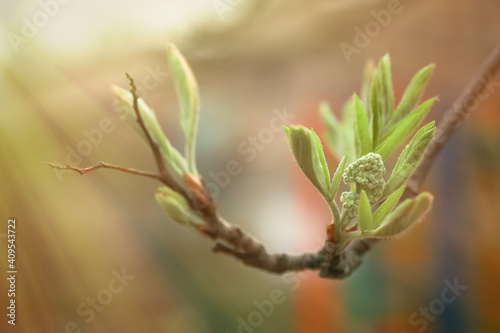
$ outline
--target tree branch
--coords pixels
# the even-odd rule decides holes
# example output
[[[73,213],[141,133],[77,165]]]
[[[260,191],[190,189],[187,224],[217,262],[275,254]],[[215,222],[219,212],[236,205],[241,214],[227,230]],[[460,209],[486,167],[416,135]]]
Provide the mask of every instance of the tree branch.
[[[217,242],[213,249],[216,254],[218,252],[230,255],[238,259],[247,265],[275,273],[283,273],[287,271],[293,271],[309,269],[318,269],[323,261],[320,252],[316,253],[308,253],[299,255],[279,254],[269,254],[262,243],[258,240],[238,227],[229,223],[219,216],[217,219],[217,224],[218,230],[216,238],[225,242]]]
[[[372,249],[374,245],[378,243],[378,239],[357,239],[351,242],[343,249],[339,249],[336,244],[327,239],[321,249],[316,252],[297,255],[291,255],[283,253],[275,254],[269,254],[261,242],[237,226],[231,224],[217,214],[213,200],[205,187],[198,178],[186,173],[185,180],[191,195],[187,195],[186,191],[172,179],[166,168],[159,148],[153,141],[143,121],[138,108],[135,92],[136,88],[132,78],[127,74],[131,84],[135,110],[138,122],[144,132],[155,157],[160,174],[152,173],[113,165],[102,162],[87,168],[80,168],[69,166],[64,166],[48,163],[52,168],[73,170],[83,174],[99,168],[109,168],[158,179],[163,183],[182,194],[188,201],[191,207],[207,224],[199,227],[199,231],[204,235],[213,239],[215,243],[213,251],[231,256],[248,266],[279,274],[289,271],[312,270],[319,270],[319,276],[326,278],[346,278],[359,267],[363,256]],[[408,182],[403,198],[410,198],[416,196],[420,187],[425,179],[437,154],[467,116],[476,108],[480,101],[484,90],[487,86],[484,82],[490,82],[500,69],[500,43],[493,51],[481,68],[478,74],[479,79],[470,83],[461,94],[451,108],[447,110],[439,127],[425,154],[422,162]]]
[[[359,267],[363,256],[368,252],[378,243],[380,239],[357,239],[353,241],[340,253],[332,248],[332,243],[326,241],[322,249],[315,253],[292,256],[284,254],[268,254],[261,243],[237,227],[230,226],[227,233],[233,235],[222,237],[232,241],[233,248],[217,243],[213,251],[232,255],[247,265],[266,270],[275,273],[282,273],[286,271],[293,271],[309,269],[314,270],[319,269],[320,277],[331,278],[344,278],[348,276]],[[479,105],[483,91],[488,87],[485,82],[491,82],[500,69],[500,44],[498,44],[484,63],[476,77],[480,78],[471,82],[459,96],[451,108],[446,111],[433,139],[430,144],[419,167],[409,180],[402,199],[411,198],[416,196],[430,169],[438,153],[463,121]],[[243,250],[237,250],[242,246]]]

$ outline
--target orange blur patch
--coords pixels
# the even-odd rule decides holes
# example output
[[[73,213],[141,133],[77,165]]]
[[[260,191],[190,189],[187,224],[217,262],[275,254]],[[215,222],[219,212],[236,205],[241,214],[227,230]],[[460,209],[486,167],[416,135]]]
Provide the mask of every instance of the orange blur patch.
[[[342,297],[340,288],[341,284],[335,284],[332,280],[319,278],[316,272],[309,272],[310,276],[303,280],[299,288],[296,293],[296,299],[295,303],[296,309],[295,313],[296,323],[296,328],[295,332],[300,333],[323,332],[342,332],[345,313],[342,307],[343,302],[339,301]]]

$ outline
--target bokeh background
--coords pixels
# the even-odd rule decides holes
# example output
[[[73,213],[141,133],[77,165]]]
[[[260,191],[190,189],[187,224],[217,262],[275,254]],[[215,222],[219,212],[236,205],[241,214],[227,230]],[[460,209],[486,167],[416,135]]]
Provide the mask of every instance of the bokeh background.
[[[198,163],[206,181],[215,185],[218,209],[229,221],[242,226],[264,242],[270,251],[303,252],[320,247],[330,218],[328,208],[296,166],[282,131],[268,131],[275,113],[288,114],[279,123],[300,123],[325,132],[317,110],[320,101],[327,100],[338,115],[346,99],[359,90],[364,62],[391,53],[396,98],[400,97],[414,72],[433,61],[438,66],[424,97],[440,96],[428,118],[438,120],[469,81],[473,80],[481,64],[500,39],[500,2],[493,0],[382,0],[292,0],[100,1],[58,0],[25,1],[3,0],[0,4],[0,186],[0,313],[0,332],[208,332],[500,332],[500,94],[498,77],[477,109],[443,150],[424,186],[435,194],[435,207],[428,218],[403,237],[381,244],[365,258],[362,267],[346,281],[321,280],[313,272],[276,276],[242,266],[233,259],[211,253],[211,242],[169,220],[152,197],[158,184],[152,180],[104,169],[80,177],[77,173],[53,171],[41,162],[48,161],[86,166],[101,161],[153,171],[155,164],[148,148],[120,119],[109,88],[112,83],[127,87],[124,72],[129,72],[142,88],[142,95],[155,110],[171,141],[179,147],[183,143],[178,121],[178,107],[165,59],[166,42],[175,42],[191,64],[201,91],[201,114],[198,141]],[[17,219],[17,326],[7,325],[6,239],[7,219]],[[373,13],[392,6],[399,8],[359,51],[346,57],[339,46],[344,42],[353,45],[356,31],[376,22]],[[443,289],[454,280],[467,287],[450,303],[440,308]],[[243,171],[227,180],[219,177],[232,159],[238,162]],[[284,302],[258,312],[276,290],[283,292]],[[336,168],[337,156],[328,151],[329,167]],[[123,271],[130,278],[121,284],[113,280]],[[419,309],[430,307],[428,320],[418,314]],[[100,298],[94,311],[87,301]]]

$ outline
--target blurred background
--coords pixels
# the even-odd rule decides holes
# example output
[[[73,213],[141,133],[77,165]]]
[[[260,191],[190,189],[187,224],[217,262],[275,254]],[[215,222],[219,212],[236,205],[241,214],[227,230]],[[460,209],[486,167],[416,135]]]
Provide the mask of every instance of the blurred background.
[[[500,39],[500,2],[493,0],[382,0],[297,0],[95,1],[59,0],[21,1],[5,0],[0,3],[0,99],[4,102],[0,115],[0,270],[1,332],[228,332],[500,332],[500,130],[500,78],[495,79],[478,107],[441,153],[424,187],[435,195],[435,207],[428,218],[403,237],[381,244],[366,257],[361,268],[345,281],[320,280],[315,272],[277,276],[243,266],[231,258],[211,253],[211,242],[169,220],[154,200],[156,181],[110,170],[100,170],[81,176],[73,172],[56,172],[41,162],[69,163],[82,167],[101,161],[147,170],[156,169],[149,148],[121,121],[109,88],[112,83],[127,87],[125,71],[134,76],[143,98],[154,108],[170,140],[180,148],[183,142],[178,119],[178,107],[165,59],[167,42],[175,43],[191,64],[201,90],[201,114],[198,139],[198,163],[206,182],[211,184],[220,213],[262,240],[271,252],[301,253],[321,247],[330,218],[328,209],[294,161],[282,130],[276,131],[274,124],[300,123],[325,133],[318,112],[319,101],[327,100],[338,115],[344,102],[360,87],[364,63],[390,52],[397,100],[415,72],[432,61],[438,65],[424,97],[440,96],[428,118],[438,120],[469,81],[473,80],[481,64]],[[17,326],[7,325],[7,219],[17,218]],[[228,162],[234,160],[241,166],[241,173],[225,178]],[[329,167],[335,169],[338,161],[334,153],[328,152]],[[279,304],[271,302],[274,294],[282,292]],[[454,283],[464,287],[449,289]]]

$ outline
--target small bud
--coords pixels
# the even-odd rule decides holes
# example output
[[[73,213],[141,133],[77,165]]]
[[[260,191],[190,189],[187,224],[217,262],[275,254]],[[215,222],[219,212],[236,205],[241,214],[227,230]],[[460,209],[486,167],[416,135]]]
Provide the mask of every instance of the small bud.
[[[181,224],[186,225],[191,225],[196,226],[200,224],[197,220],[196,216],[192,213],[188,203],[184,196],[177,192],[166,186],[160,186],[157,190],[155,196],[157,201],[167,214],[175,221]]]
[[[186,184],[190,191],[194,196],[194,208],[200,211],[205,215],[214,215],[216,210],[215,204],[212,198],[209,193],[204,186],[202,182],[200,177],[190,173],[186,172],[184,175],[184,179]]]
[[[345,215],[349,219],[357,215],[360,196],[360,195],[354,192],[343,192],[341,195],[341,202],[343,203],[342,208]]]
[[[331,222],[327,227],[327,239],[332,242],[336,241],[335,240],[336,233],[335,230],[335,226],[333,222]]]

